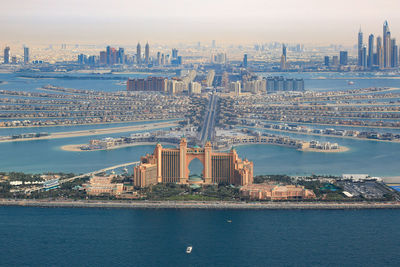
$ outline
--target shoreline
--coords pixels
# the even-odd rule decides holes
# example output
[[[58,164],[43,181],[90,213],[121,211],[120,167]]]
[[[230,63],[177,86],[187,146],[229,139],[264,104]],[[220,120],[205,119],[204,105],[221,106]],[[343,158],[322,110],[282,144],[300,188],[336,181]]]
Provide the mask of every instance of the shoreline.
[[[233,147],[243,146],[250,145],[268,145],[284,147],[288,148],[295,149],[298,151],[305,152],[310,152],[329,153],[339,153],[346,152],[350,150],[350,148],[343,146],[339,146],[339,149],[326,150],[310,148],[304,148],[300,149],[295,147],[282,144],[259,143],[238,143],[236,144],[232,144]],[[231,148],[227,147],[223,149],[218,149],[221,151],[225,151],[230,149]]]
[[[302,132],[283,130],[273,129],[269,128],[257,127],[246,127],[240,126],[240,127],[252,129],[256,129],[268,131],[279,132],[295,134],[300,135],[317,136],[324,137],[339,138],[346,139],[350,139],[364,141],[374,141],[385,142],[396,143],[400,143],[400,141],[396,140],[385,140],[377,139],[361,138],[350,136],[344,136],[334,135],[322,134],[312,133]]]
[[[117,146],[109,148],[100,149],[84,150],[80,149],[81,146],[88,145],[86,144],[79,144],[65,145],[60,147],[60,149],[64,151],[75,152],[83,152],[100,151],[104,151],[117,149],[129,147],[140,146],[151,145],[155,145],[159,142],[142,142],[140,143],[136,143]],[[346,152],[350,150],[348,147],[343,146],[339,146],[339,148],[338,149],[326,150],[310,148],[296,149],[296,150],[304,152],[308,152],[331,153],[339,153]],[[258,143],[260,145],[268,145],[281,146],[291,148],[295,148],[293,147],[278,144]],[[232,146],[237,146],[254,145],[254,143],[250,143],[248,144],[236,144]],[[169,143],[161,142],[163,145],[167,145],[178,146],[178,144]],[[217,151],[224,151],[229,150],[229,148],[226,148],[222,149],[215,150]]]
[[[142,130],[151,130],[163,128],[174,127],[178,125],[176,121],[172,122],[164,122],[154,123],[142,124],[131,126],[114,127],[98,129],[82,130],[78,131],[62,132],[51,133],[50,135],[41,137],[15,139],[1,140],[0,143],[9,142],[13,142],[32,141],[41,140],[58,139],[76,137],[93,136],[98,135],[119,133],[139,131]]]
[[[289,124],[316,125],[326,126],[335,127],[357,127],[362,128],[381,129],[399,129],[399,127],[391,126],[376,126],[370,125],[372,126],[366,125],[356,125],[336,124],[331,124],[303,122],[293,122],[289,121],[271,120],[263,120],[261,121],[267,122],[271,122],[277,124],[284,123]],[[264,129],[269,129],[267,128],[261,128]]]
[[[300,202],[254,202],[250,203],[242,202],[212,201],[195,202],[187,201],[100,201],[96,200],[90,201],[78,200],[80,201],[66,200],[58,200],[54,201],[44,200],[6,200],[4,199],[0,201],[0,206],[38,207],[49,208],[104,208],[133,209],[205,209],[224,210],[228,209],[233,210],[343,210],[366,209],[400,209],[400,202],[351,202],[347,203],[343,202],[314,203],[306,202],[298,203]]]
[[[22,126],[12,126],[8,127],[4,126],[0,126],[0,130],[3,129],[11,129],[28,128],[32,128],[53,127],[66,127],[83,126],[98,125],[105,124],[103,125],[116,124],[128,123],[143,122],[156,122],[154,123],[161,122],[172,122],[182,120],[182,118],[175,118],[173,119],[155,119],[139,120],[111,122],[104,122],[88,123],[72,124],[68,124],[48,125],[42,125]],[[120,127],[124,127],[126,126],[122,126]]]

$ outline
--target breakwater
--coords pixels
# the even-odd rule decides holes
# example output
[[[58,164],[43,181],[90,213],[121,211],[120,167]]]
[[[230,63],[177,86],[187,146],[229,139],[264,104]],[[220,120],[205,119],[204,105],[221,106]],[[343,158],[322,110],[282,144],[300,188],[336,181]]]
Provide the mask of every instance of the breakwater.
[[[54,201],[46,200],[0,200],[0,206],[17,206],[40,207],[52,207],[81,208],[111,208],[134,209],[257,209],[268,209],[275,210],[282,209],[286,210],[297,209],[330,209],[334,210],[341,209],[400,209],[400,202],[328,202],[324,203],[320,202],[312,203],[314,202],[254,202],[250,203],[244,202],[235,202],[217,201],[203,202],[181,201],[80,201],[58,200]]]

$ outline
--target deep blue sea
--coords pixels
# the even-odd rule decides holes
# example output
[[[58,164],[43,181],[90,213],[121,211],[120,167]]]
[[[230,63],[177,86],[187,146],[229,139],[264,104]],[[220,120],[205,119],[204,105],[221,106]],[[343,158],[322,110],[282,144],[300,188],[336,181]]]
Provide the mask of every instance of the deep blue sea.
[[[7,266],[399,266],[400,232],[398,228],[400,221],[400,212],[396,210],[267,210],[263,211],[239,210],[166,210],[89,209],[10,207],[0,207],[0,266]],[[187,245],[193,245],[192,254],[185,254]],[[229,218],[233,223],[226,223]]]

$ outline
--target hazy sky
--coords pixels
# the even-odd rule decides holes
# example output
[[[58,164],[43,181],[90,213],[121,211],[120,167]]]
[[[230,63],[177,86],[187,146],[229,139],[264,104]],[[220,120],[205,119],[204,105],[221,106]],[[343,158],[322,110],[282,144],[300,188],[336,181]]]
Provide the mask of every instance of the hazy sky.
[[[198,41],[207,42],[214,39],[218,42],[234,43],[263,42],[273,41],[328,44],[332,43],[355,44],[356,35],[361,24],[365,36],[369,33],[382,34],[382,23],[387,18],[393,35],[400,34],[400,0],[239,0],[144,0],[140,1],[132,0],[15,0],[1,2],[2,14],[0,18],[0,34],[2,42],[41,43],[109,43],[130,44],[139,41],[174,43],[188,41]]]

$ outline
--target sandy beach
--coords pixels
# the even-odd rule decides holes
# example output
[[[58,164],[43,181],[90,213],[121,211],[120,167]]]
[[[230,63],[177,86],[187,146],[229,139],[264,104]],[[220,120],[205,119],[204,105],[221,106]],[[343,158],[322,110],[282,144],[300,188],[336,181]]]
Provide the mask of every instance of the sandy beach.
[[[117,133],[121,133],[134,131],[145,130],[149,130],[161,128],[168,128],[177,126],[177,122],[160,122],[156,123],[141,125],[129,126],[98,129],[86,130],[78,131],[62,132],[52,133],[52,135],[35,138],[12,139],[8,140],[4,140],[0,141],[1,142],[11,142],[26,141],[41,140],[54,139],[65,138],[76,137],[89,136],[109,134]]]

